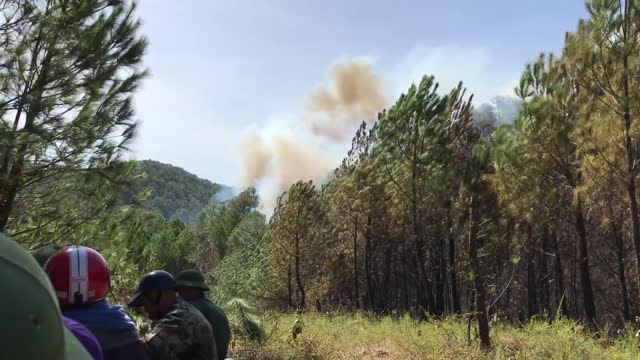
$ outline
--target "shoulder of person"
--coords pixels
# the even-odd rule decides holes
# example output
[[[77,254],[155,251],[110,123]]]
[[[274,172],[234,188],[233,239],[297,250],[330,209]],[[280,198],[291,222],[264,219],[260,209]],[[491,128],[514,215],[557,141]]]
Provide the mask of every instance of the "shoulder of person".
[[[191,317],[191,309],[180,304],[177,304],[172,310],[156,321],[153,325],[154,331],[155,329],[172,328],[179,328],[184,324],[187,319]]]
[[[177,305],[177,314],[181,315],[185,321],[198,321],[194,319],[199,319],[202,315],[200,310],[194,305],[188,302],[184,301],[180,301]]]

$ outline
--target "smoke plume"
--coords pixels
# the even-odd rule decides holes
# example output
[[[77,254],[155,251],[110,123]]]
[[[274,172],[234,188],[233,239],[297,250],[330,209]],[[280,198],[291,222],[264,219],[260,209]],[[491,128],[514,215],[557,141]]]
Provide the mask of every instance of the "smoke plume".
[[[274,207],[277,197],[292,184],[300,180],[325,181],[340,159],[330,153],[329,149],[333,146],[343,147],[361,121],[373,121],[386,104],[386,91],[382,77],[375,72],[372,65],[366,61],[354,60],[336,64],[330,72],[330,83],[312,91],[306,97],[306,107],[290,126],[298,125],[294,135],[287,135],[285,127],[273,130],[266,126],[263,131],[250,131],[242,143],[243,176],[241,185],[257,187],[263,202],[264,209],[268,211]]]
[[[278,169],[278,183],[283,189],[300,180],[311,180],[318,181],[334,168],[335,164],[320,151],[320,149],[301,144],[292,139],[282,135],[274,136],[273,150],[276,168]]]
[[[268,175],[267,174],[270,162],[273,157],[273,154],[271,149],[267,147],[261,136],[254,130],[252,130],[241,143],[243,168],[244,173],[241,183],[243,187],[251,186],[253,187],[263,178]]]
[[[368,121],[375,118],[378,112],[382,110],[386,102],[385,91],[382,78],[374,72],[372,64],[364,61],[353,61],[335,65],[331,72],[331,86],[318,88],[310,94],[308,109],[315,117],[311,123],[311,131],[315,134],[336,141],[344,141],[353,127],[363,121]]]

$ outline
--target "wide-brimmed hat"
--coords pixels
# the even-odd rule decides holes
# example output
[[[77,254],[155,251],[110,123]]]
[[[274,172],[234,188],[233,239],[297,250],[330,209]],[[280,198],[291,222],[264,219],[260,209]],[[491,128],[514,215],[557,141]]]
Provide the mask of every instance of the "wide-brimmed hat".
[[[196,270],[184,270],[177,274],[175,278],[176,282],[178,288],[195,288],[207,291],[211,289],[206,285],[204,275],[200,271]]]

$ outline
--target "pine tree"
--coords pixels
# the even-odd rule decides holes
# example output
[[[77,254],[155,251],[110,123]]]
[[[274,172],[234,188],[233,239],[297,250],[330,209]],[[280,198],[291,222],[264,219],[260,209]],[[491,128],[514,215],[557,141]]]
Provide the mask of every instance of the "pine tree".
[[[441,315],[444,311],[444,280],[446,276],[445,249],[442,233],[447,233],[445,220],[449,215],[449,206],[427,206],[428,203],[447,204],[456,186],[455,173],[461,169],[452,164],[461,149],[456,143],[461,141],[469,132],[471,121],[470,117],[471,99],[465,99],[465,91],[461,83],[447,96],[437,95],[438,85],[433,77],[425,76],[418,86],[412,85],[406,94],[401,95],[395,105],[382,115],[377,127],[377,135],[379,142],[374,150],[375,156],[379,159],[380,167],[400,200],[405,206],[408,229],[413,247],[418,303],[424,310]],[[428,238],[426,228],[431,225],[440,229]],[[432,244],[428,246],[429,239]]]
[[[20,2],[0,1],[0,10],[7,19],[0,27],[1,37],[5,45],[0,52],[3,67],[0,76],[0,116],[2,120],[0,131],[0,230],[13,229],[25,221],[37,225],[41,218],[54,223],[62,219],[75,225],[91,220],[82,214],[89,213],[97,216],[116,204],[118,199],[107,195],[120,189],[133,175],[131,167],[121,163],[122,155],[135,134],[136,124],[133,119],[132,96],[147,73],[140,66],[148,42],[139,33],[140,23],[134,17],[135,4],[127,1],[87,0],[80,1],[58,0],[50,1],[32,0]],[[100,194],[102,190],[106,201],[97,203],[92,211],[78,211],[79,217],[73,217],[63,209],[46,207],[47,216],[43,216],[35,201],[50,205],[80,192]]]
[[[594,322],[596,318],[596,310],[593,292],[589,261],[588,244],[583,196],[577,189],[582,185],[581,154],[576,147],[573,135],[575,128],[579,126],[579,106],[575,83],[568,75],[562,62],[551,55],[547,57],[542,53],[537,61],[528,65],[516,91],[523,101],[523,107],[514,127],[514,131],[522,140],[522,148],[531,163],[527,165],[539,184],[530,188],[544,186],[546,194],[539,193],[535,196],[551,194],[553,189],[558,193],[563,189],[569,189],[568,198],[573,199],[570,206],[574,216],[575,230],[578,240],[580,275],[585,313],[590,322]]]
[[[332,257],[328,234],[328,220],[325,206],[317,190],[312,182],[304,182],[300,181],[292,185],[289,190],[280,197],[270,222],[266,238],[270,246],[271,255],[275,262],[273,269],[281,280],[286,272],[286,280],[287,278],[289,305],[302,310],[307,309],[310,287],[317,284],[318,279],[322,272],[324,260]],[[294,306],[294,299],[298,301]]]
[[[596,116],[604,111],[609,116],[600,117],[600,121],[608,121],[608,126],[619,130],[622,136],[621,142],[624,148],[625,158],[625,167],[620,176],[627,196],[637,270],[640,270],[640,216],[638,207],[636,179],[639,165],[639,156],[637,141],[639,124],[637,117],[640,101],[640,94],[637,90],[640,85],[640,80],[637,75],[640,69],[640,3],[632,0],[592,0],[587,2],[587,9],[591,18],[581,21],[575,34],[568,34],[566,48],[567,64],[583,98],[585,116]],[[609,172],[619,173],[619,169],[609,156],[606,149],[596,145],[589,149],[594,152],[610,166]],[[640,276],[636,283],[640,288]]]

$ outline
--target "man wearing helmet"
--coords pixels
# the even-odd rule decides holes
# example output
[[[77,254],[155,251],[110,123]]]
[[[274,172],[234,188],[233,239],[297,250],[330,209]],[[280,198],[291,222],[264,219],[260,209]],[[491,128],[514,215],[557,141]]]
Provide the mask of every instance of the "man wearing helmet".
[[[217,352],[211,326],[206,319],[196,308],[184,301],[177,298],[176,287],[176,282],[172,275],[167,272],[161,270],[151,272],[142,278],[136,290],[136,296],[129,303],[129,307],[143,307],[152,322],[152,332],[145,337],[145,347],[150,359],[203,360],[218,360]]]
[[[184,300],[198,309],[205,317],[211,325],[215,340],[219,359],[226,359],[228,346],[231,338],[231,332],[228,320],[223,310],[218,306],[212,302],[204,294],[211,289],[206,285],[204,275],[198,270],[185,270],[178,273],[175,277],[179,296]]]
[[[50,279],[61,307],[63,315],[84,325],[95,335],[102,348],[105,360],[117,359],[121,360],[146,359],[144,347],[138,337],[134,323],[121,306],[111,306],[106,297],[110,289],[110,270],[104,258],[95,250],[87,247],[74,245],[63,248],[51,256],[45,263],[45,270]]]
[[[65,327],[54,291],[44,272],[37,262],[27,251],[5,236],[0,233],[0,294],[0,309],[4,309],[2,319],[0,323],[0,359],[21,360],[44,359],[57,360],[92,360],[91,356],[69,329]]]

